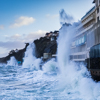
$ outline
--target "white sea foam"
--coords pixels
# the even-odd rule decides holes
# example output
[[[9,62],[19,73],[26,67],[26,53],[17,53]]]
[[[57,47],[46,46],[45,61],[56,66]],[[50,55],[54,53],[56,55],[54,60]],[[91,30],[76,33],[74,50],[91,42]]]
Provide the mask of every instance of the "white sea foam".
[[[55,72],[56,72],[58,67],[57,62],[55,62],[55,59],[51,59],[51,60],[45,63],[42,67],[44,72],[48,73]]]
[[[16,61],[15,57],[12,56],[8,62],[7,61],[7,66],[18,66],[17,59]]]
[[[61,87],[58,89],[65,91],[64,93],[70,94],[69,95],[68,100],[72,99],[74,100],[78,99],[83,100],[99,100],[100,98],[100,83],[97,83],[91,79],[91,77],[86,67],[85,66],[85,65],[78,66],[78,65],[74,63],[69,61],[70,47],[72,40],[75,34],[75,30],[73,30],[77,27],[73,24],[73,25],[68,27],[68,26],[65,25],[65,26],[61,28],[60,33],[58,40],[58,64],[61,72],[60,76],[59,85],[57,86]]]
[[[36,69],[34,70],[39,70],[40,69],[39,66],[41,62],[41,59],[36,59],[35,54],[35,44],[34,43],[30,43],[28,47],[27,48],[26,53],[25,51],[25,56],[23,60],[23,64],[22,67],[26,68],[30,67]]]

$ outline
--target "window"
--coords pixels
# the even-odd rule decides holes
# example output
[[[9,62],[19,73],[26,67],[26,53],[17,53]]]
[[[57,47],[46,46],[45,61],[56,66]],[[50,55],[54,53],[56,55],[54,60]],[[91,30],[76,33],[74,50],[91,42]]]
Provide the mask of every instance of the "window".
[[[99,22],[99,15],[97,18],[97,22]]]
[[[96,3],[98,7],[98,0],[96,0]]]
[[[94,54],[93,50],[93,46],[90,50],[90,56],[92,59]]]
[[[99,46],[98,45],[94,48],[96,49],[95,53],[96,51],[95,57],[97,58],[99,55]]]
[[[96,0],[95,5],[96,3],[96,8],[98,5],[98,0]]]
[[[97,13],[99,13],[99,6],[97,9]]]
[[[98,46],[98,53],[99,51],[98,57],[100,57],[100,43]]]

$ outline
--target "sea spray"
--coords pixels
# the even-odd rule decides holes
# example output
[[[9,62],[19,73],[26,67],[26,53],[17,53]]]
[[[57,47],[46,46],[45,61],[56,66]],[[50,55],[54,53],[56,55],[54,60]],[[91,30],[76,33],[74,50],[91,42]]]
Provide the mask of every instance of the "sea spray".
[[[64,9],[61,9],[60,12],[60,24],[62,25],[66,23],[73,23],[74,19],[71,15],[67,14]]]
[[[72,63],[69,59],[71,43],[73,39],[73,38],[75,35],[75,31],[76,27],[75,24],[72,24],[72,26],[68,26],[68,24],[64,23],[61,29],[60,28],[60,32],[58,40],[58,49],[57,56],[59,67],[61,72],[60,77],[59,84],[58,86],[60,90],[58,91],[60,91],[61,89],[62,93],[66,94],[66,93],[68,94],[68,98],[66,99],[71,100],[99,100],[100,98],[100,93],[99,95],[100,91],[100,83],[96,83],[92,80],[90,75],[85,66],[86,65],[81,65],[79,66],[73,62]],[[66,18],[64,16],[62,17]],[[65,16],[66,14],[64,13]],[[63,14],[62,12],[61,14]],[[98,90],[97,88],[98,86]]]
[[[22,65],[25,69],[25,67],[28,68],[30,67],[36,69],[34,70],[39,70],[40,68],[39,67],[41,66],[39,66],[41,62],[41,59],[37,59],[35,56],[35,44],[34,43],[30,43],[28,47],[27,48],[26,52],[25,53],[25,57],[23,59],[23,65]]]
[[[57,42],[58,42],[57,57],[58,61],[60,68],[59,66],[61,73],[64,73],[66,67],[64,66],[68,65],[69,61],[69,57],[71,44],[73,38],[75,34],[74,35],[75,29],[74,30],[75,26],[71,25],[69,22],[70,20],[71,22],[73,18],[72,17],[67,15],[63,9],[62,11],[61,9],[60,14],[61,23],[63,23],[61,28],[59,32],[59,36]]]
[[[55,59],[52,59],[47,62],[43,64],[45,65],[42,66],[44,73],[50,74],[49,73],[51,74],[52,73],[57,73],[58,69],[57,71],[58,67],[58,65],[56,61],[55,63]]]
[[[7,66],[18,66],[18,63],[14,56],[12,56],[8,62],[7,60]]]

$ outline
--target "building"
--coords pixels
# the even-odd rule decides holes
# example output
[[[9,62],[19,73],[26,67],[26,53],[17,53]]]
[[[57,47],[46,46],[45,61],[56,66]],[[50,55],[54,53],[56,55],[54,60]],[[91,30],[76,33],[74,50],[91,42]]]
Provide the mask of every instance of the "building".
[[[46,37],[50,37],[52,35],[51,31],[50,33],[46,33],[45,35]]]
[[[95,8],[96,12],[96,21],[97,23],[100,19],[100,0],[94,0],[93,3],[95,3],[95,7],[96,9]]]
[[[96,5],[88,11],[81,19],[81,24],[77,27],[75,37],[72,43],[71,48],[71,54],[70,56],[73,61],[85,61],[88,57],[89,59],[89,51],[92,46],[97,44],[100,43],[100,20],[99,22],[100,18],[100,0],[95,0],[92,2]]]

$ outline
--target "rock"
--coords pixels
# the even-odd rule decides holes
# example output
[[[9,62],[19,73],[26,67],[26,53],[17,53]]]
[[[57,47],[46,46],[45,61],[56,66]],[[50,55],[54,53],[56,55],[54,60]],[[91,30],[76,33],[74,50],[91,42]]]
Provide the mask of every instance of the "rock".
[[[0,63],[7,63],[8,59],[9,61],[11,57],[14,56],[15,57],[17,61],[21,61],[22,63],[24,55],[24,54],[28,45],[30,44],[28,43],[27,42],[25,48],[22,49],[17,51],[18,52],[13,52],[13,53],[8,55],[8,56],[1,58],[0,59]]]
[[[36,46],[36,57],[39,58],[43,56],[43,53],[47,53],[56,54],[57,48],[57,44],[56,40],[52,41],[49,40],[51,39],[46,37],[42,37],[38,40],[35,40],[34,42]]]
[[[37,39],[33,41],[35,43],[36,51],[35,49],[36,53],[36,57],[38,58],[41,58],[45,52],[46,53],[56,54],[57,50],[57,41],[56,41],[58,34],[59,36],[59,31],[53,31],[55,32],[50,32],[50,35],[49,36],[47,35],[43,37],[40,37],[40,39]],[[0,59],[0,63],[7,63],[8,59],[9,61],[11,57],[14,56],[16,60],[21,62],[22,64],[23,60],[24,54],[28,45],[30,44],[28,43],[27,42],[25,48],[24,48],[20,50],[19,50],[15,49],[17,50],[12,50],[10,51],[8,56],[1,58]]]

